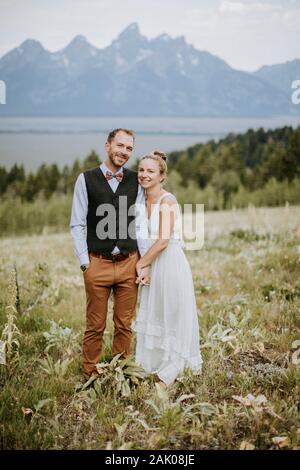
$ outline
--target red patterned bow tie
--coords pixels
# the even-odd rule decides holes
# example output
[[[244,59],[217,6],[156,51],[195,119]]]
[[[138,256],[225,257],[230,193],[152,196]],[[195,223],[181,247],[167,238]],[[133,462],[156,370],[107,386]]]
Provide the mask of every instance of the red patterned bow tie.
[[[106,170],[106,174],[105,176],[106,180],[111,180],[112,178],[116,178],[118,182],[121,182],[123,179],[123,172],[119,172],[115,174],[111,173],[113,172],[107,171]]]

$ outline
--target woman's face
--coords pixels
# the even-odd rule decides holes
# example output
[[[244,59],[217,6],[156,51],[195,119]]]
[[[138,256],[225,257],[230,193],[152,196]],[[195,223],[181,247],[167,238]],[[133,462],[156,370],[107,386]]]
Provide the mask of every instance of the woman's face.
[[[139,183],[144,189],[148,189],[157,186],[155,185],[160,185],[162,179],[162,175],[160,174],[159,163],[151,158],[144,158],[140,163],[138,169],[138,179]]]

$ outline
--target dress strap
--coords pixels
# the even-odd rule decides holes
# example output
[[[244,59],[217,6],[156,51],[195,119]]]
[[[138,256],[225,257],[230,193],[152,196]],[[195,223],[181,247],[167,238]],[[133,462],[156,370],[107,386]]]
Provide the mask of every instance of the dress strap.
[[[166,193],[164,193],[159,199],[157,203],[160,204],[161,202],[164,198],[164,197],[168,196],[172,196],[175,200],[176,199],[174,195],[172,193],[168,192]]]

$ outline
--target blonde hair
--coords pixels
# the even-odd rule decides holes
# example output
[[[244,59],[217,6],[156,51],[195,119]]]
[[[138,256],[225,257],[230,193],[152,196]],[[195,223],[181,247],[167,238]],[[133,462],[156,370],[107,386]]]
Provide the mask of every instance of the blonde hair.
[[[151,159],[158,162],[160,173],[163,177],[164,177],[163,182],[166,177],[168,169],[167,166],[167,155],[163,152],[159,150],[155,150],[150,153],[146,155],[143,156],[140,160],[140,162],[145,159]]]

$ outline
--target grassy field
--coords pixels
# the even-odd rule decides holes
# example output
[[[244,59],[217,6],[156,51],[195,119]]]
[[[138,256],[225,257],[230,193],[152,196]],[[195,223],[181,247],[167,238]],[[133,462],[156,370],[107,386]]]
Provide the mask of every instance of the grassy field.
[[[262,209],[251,208],[237,211],[205,213],[205,239],[203,250],[186,252],[193,272],[200,324],[201,347],[204,363],[202,375],[193,375],[188,372],[166,391],[159,388],[151,377],[146,377],[131,363],[111,362],[111,343],[112,333],[111,306],[102,359],[106,363],[103,374],[86,389],[81,374],[81,343],[85,319],[85,296],[83,281],[68,233],[28,236],[0,240],[0,322],[1,346],[6,348],[6,360],[0,351],[0,372],[0,448],[8,449],[300,449],[300,416],[299,412],[300,380],[300,207]]]

